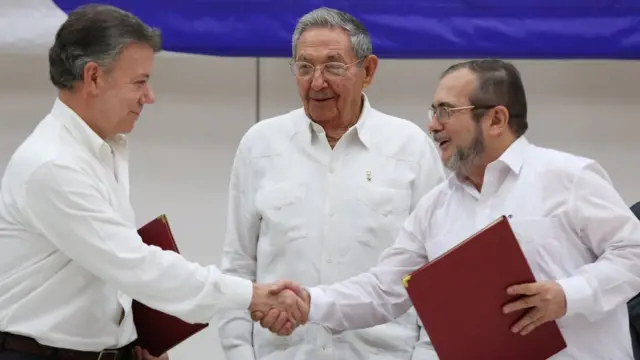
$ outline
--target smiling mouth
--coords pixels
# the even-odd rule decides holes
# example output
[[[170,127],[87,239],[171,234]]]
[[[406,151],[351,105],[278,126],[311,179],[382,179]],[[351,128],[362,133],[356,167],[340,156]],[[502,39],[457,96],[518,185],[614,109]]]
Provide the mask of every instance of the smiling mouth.
[[[450,141],[451,140],[444,140],[446,141],[442,141],[439,143],[439,147],[441,148],[444,148]]]
[[[325,102],[329,100],[333,99],[333,97],[328,97],[330,98],[319,98],[321,99],[316,98],[312,98],[313,101],[320,102]]]

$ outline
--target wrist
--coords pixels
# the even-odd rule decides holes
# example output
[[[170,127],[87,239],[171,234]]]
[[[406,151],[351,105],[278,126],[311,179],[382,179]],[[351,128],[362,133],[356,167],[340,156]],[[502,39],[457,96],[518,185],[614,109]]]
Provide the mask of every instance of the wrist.
[[[259,292],[259,285],[255,283],[253,283],[252,286],[252,294],[250,303],[248,309],[250,311],[254,311],[255,307],[257,303]]]

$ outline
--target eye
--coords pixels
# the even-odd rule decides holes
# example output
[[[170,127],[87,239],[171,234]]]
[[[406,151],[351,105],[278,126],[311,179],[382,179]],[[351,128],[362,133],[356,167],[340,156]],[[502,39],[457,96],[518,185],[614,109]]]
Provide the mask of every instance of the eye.
[[[295,65],[298,72],[305,73],[311,72],[310,71],[314,68],[309,64],[304,63],[300,63]]]
[[[325,67],[328,72],[332,74],[339,75],[343,73],[345,68],[345,66],[341,63],[327,63]]]

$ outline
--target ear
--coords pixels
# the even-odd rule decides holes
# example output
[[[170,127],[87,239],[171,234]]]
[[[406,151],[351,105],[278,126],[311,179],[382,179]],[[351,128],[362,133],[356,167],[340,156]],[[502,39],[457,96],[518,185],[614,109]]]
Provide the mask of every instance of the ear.
[[[509,113],[505,106],[499,105],[494,108],[487,114],[489,118],[489,131],[491,134],[498,135],[509,129]]]
[[[85,66],[83,70],[83,89],[92,95],[96,95],[98,93],[99,89],[104,82],[104,72],[100,68],[97,63],[93,62],[88,62]]]
[[[363,62],[363,68],[365,72],[365,77],[363,85],[364,88],[368,87],[372,83],[378,66],[379,60],[375,55],[369,55]]]

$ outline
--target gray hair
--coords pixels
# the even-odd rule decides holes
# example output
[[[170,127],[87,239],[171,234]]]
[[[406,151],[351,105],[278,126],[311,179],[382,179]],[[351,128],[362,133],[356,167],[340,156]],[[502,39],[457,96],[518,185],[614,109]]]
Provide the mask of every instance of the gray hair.
[[[54,43],[49,51],[50,80],[58,89],[71,90],[76,82],[83,80],[84,67],[90,62],[96,62],[102,69],[109,70],[112,64],[116,61],[123,50],[129,44],[136,43],[149,45],[156,52],[161,51],[162,41],[159,31],[148,26],[135,16],[113,6],[92,4],[80,7],[71,12],[56,34]]]
[[[295,59],[298,41],[301,35],[307,30],[313,28],[340,28],[345,30],[350,36],[350,40],[354,54],[358,60],[362,59],[372,54],[372,45],[370,35],[366,29],[356,18],[349,14],[341,11],[325,7],[321,7],[306,14],[298,21],[292,39],[292,55]]]

